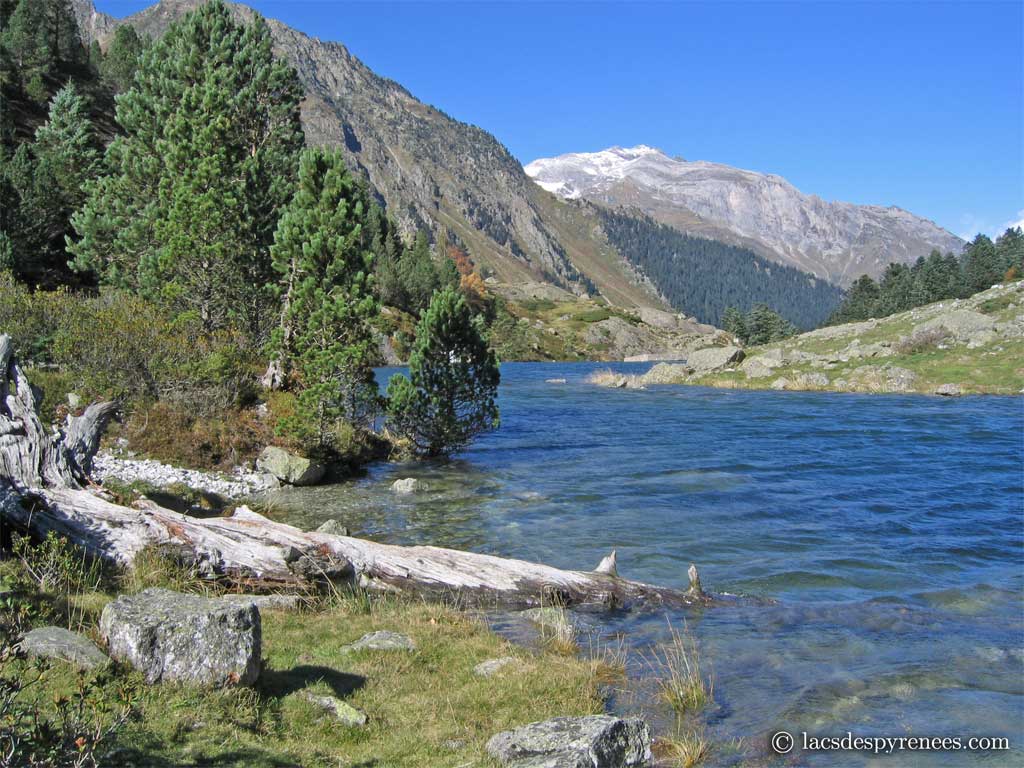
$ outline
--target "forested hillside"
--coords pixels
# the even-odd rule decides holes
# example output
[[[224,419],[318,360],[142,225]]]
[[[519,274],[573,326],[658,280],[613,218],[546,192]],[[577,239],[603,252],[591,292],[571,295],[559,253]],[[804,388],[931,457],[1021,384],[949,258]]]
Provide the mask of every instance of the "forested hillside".
[[[611,243],[623,256],[647,275],[675,308],[697,317],[700,321],[721,327],[725,310],[730,306],[746,312],[758,304],[767,304],[796,326],[806,329],[818,326],[827,318],[843,297],[841,290],[832,284],[790,267],[781,266],[758,256],[750,250],[684,234],[641,214],[627,214],[595,206]]]
[[[838,324],[883,317],[945,299],[965,298],[1001,282],[1018,279],[1024,272],[1024,234],[1019,227],[1007,229],[994,243],[989,237],[980,234],[969,244],[960,257],[933,251],[927,258],[921,257],[912,265],[890,264],[878,283],[869,275],[862,275],[849,289],[842,304],[829,319],[829,324]]]

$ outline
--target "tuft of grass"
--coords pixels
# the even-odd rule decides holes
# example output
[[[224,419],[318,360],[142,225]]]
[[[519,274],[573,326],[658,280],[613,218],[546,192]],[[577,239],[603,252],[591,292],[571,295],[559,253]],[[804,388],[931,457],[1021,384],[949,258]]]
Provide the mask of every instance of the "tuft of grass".
[[[693,768],[703,763],[711,753],[711,745],[702,731],[680,731],[670,738],[658,738],[653,745],[654,754],[659,760],[659,765],[670,765],[676,768]]]
[[[647,662],[657,683],[662,698],[679,714],[699,712],[713,702],[713,678],[703,674],[698,645],[695,638],[684,625],[683,630],[679,631],[669,623],[670,641],[652,651]]]
[[[205,578],[196,567],[183,562],[173,554],[155,547],[148,547],[136,555],[133,565],[121,574],[118,585],[121,592],[128,594],[135,594],[148,588],[161,587],[184,593],[212,596],[223,593],[223,587],[214,580]]]
[[[545,615],[543,619],[537,622],[538,626],[541,646],[547,651],[564,656],[576,656],[580,651],[577,628],[565,608],[560,606],[544,607]]]

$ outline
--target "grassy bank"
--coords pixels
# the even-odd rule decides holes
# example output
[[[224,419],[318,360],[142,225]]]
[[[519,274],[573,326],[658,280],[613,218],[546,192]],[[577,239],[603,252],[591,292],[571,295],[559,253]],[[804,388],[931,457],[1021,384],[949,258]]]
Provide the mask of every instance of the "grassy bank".
[[[107,744],[115,753],[99,764],[159,766],[210,765],[283,766],[392,766],[493,765],[483,749],[488,738],[501,730],[549,717],[602,712],[601,682],[609,677],[609,665],[547,650],[529,651],[509,645],[473,616],[447,607],[394,599],[374,600],[348,594],[312,600],[301,610],[262,610],[264,669],[255,688],[213,691],[166,684],[146,686],[136,672],[118,665],[106,674],[86,674],[85,680],[96,685],[92,699],[106,705],[97,720],[107,722],[115,715],[124,690],[129,690],[135,716]],[[157,560],[145,564],[145,579],[118,579],[100,575],[55,580],[63,589],[39,584],[16,558],[0,562],[0,582],[8,586],[7,602],[27,608],[27,627],[54,624],[79,631],[98,641],[98,614],[116,592],[132,592],[158,583],[189,592],[210,587]],[[73,697],[84,679],[67,664],[53,663],[39,683],[23,691],[24,702],[45,716],[53,716],[61,702]],[[415,652],[343,651],[343,646],[382,628],[411,636],[418,646]],[[368,724],[361,728],[344,727],[303,697],[306,691],[338,697],[368,714]],[[520,661],[489,678],[473,673],[476,663],[511,655]],[[1,677],[27,681],[33,677],[33,662],[17,659],[4,662]]]
[[[822,328],[781,341],[745,349],[745,359],[720,370],[693,373],[684,366],[662,366],[645,376],[629,377],[608,373],[594,378],[593,383],[609,386],[645,386],[651,384],[689,384],[727,388],[884,393],[888,392],[966,394],[1019,394],[1024,388],[1024,281],[996,286],[967,299],[944,301],[874,320]]]

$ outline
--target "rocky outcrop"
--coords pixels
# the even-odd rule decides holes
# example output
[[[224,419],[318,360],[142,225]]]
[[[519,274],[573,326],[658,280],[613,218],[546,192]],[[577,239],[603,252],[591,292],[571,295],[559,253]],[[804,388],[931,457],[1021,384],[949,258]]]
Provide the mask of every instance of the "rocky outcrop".
[[[273,476],[283,483],[296,486],[306,486],[318,484],[324,477],[326,473],[326,466],[309,458],[302,457],[275,446],[268,446],[261,453],[257,460],[258,469]]]
[[[487,752],[504,765],[513,768],[636,768],[649,765],[652,758],[650,728],[644,721],[635,718],[623,719],[606,715],[580,717],[565,717],[534,723],[495,735],[487,743]]]
[[[969,341],[977,335],[993,331],[996,322],[992,317],[967,309],[954,309],[932,318],[916,326],[915,332],[941,328],[957,339],[963,341]],[[986,335],[986,339],[991,338]]]
[[[686,359],[686,364],[698,374],[704,373],[720,369],[732,364],[741,362],[745,356],[744,350],[734,346],[725,346],[723,347],[711,347],[698,350],[689,354]]]
[[[20,651],[30,658],[40,658],[67,662],[81,669],[91,670],[104,666],[111,660],[88,638],[60,627],[48,626],[34,629],[24,635],[18,645]]]
[[[148,683],[174,682],[217,687],[254,684],[259,674],[261,661],[261,624],[259,611],[254,604],[177,593],[167,589],[153,588],[132,596],[122,596],[108,604],[101,614],[100,631],[112,657],[129,664],[141,672]]]
[[[783,178],[703,161],[688,162],[643,145],[631,148],[614,147],[597,153],[577,153],[533,161],[525,171],[543,187],[565,198],[585,198],[599,204],[637,208],[657,220],[682,231],[750,248],[759,254],[844,286],[863,273],[878,275],[892,262],[909,263],[935,249],[959,253],[965,242],[931,222],[898,208],[827,202],[815,196],[803,194]]]

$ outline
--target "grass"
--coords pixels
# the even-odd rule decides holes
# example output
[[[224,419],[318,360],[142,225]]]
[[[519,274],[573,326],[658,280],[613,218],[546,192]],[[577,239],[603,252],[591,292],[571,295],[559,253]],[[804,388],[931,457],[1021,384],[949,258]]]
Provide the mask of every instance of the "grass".
[[[660,765],[671,766],[675,768],[693,768],[704,762],[710,756],[712,749],[711,744],[706,738],[703,731],[680,731],[670,738],[659,738],[654,742],[653,751]]]
[[[652,650],[647,662],[657,682],[661,698],[672,707],[678,715],[698,713],[713,702],[713,678],[703,673],[696,638],[684,627],[681,632],[669,623],[670,641]]]
[[[361,593],[338,592],[314,602],[316,610],[262,610],[264,670],[255,688],[212,691],[170,684],[145,685],[138,673],[117,665],[109,678],[96,679],[106,699],[113,702],[125,686],[133,690],[137,717],[118,734],[113,764],[156,766],[219,765],[256,766],[370,766],[408,768],[463,765],[492,766],[483,746],[494,733],[519,725],[556,716],[603,712],[602,685],[621,671],[621,656],[612,648],[587,659],[542,648],[535,654],[514,646],[491,632],[479,619],[454,609],[411,600],[371,599]],[[116,591],[133,591],[158,584],[188,591],[215,591],[215,587],[154,552],[145,554],[137,575],[104,586],[103,591],[81,590],[62,601],[32,585],[17,560],[0,561],[0,580],[18,584],[18,594],[34,603],[30,624],[62,623],[59,614],[77,610],[81,630],[96,640],[98,615]],[[79,685],[79,674],[60,664],[52,666],[41,684],[26,692],[40,712],[49,712],[55,701]],[[417,642],[416,652],[343,652],[343,646],[381,628],[408,634]],[[304,698],[305,690],[338,697],[369,715],[365,728],[342,727]],[[474,674],[473,667],[483,660],[513,655],[521,662],[503,674],[485,678]],[[15,661],[3,673],[30,674],[25,661]]]

